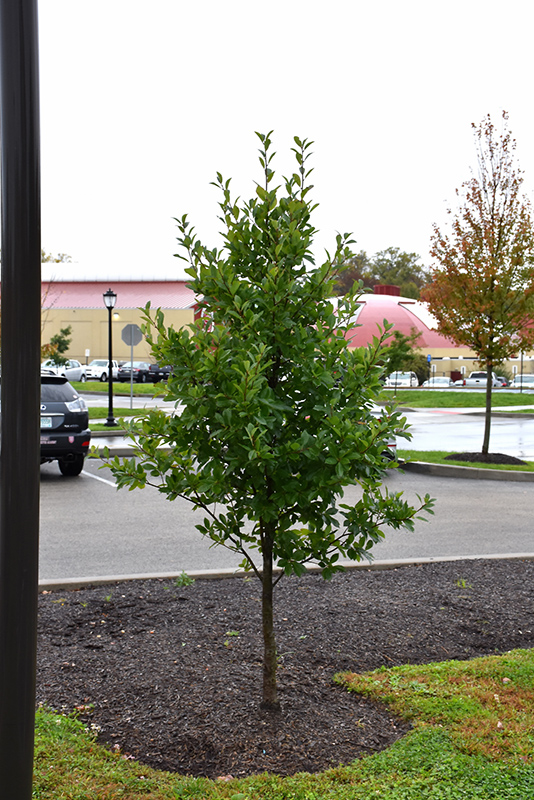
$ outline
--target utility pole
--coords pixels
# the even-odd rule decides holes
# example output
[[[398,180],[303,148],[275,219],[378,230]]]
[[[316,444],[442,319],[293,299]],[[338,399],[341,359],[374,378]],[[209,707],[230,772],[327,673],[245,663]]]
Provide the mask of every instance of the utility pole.
[[[0,798],[8,800],[31,800],[32,792],[35,709],[36,631],[37,626],[40,433],[40,315],[41,307],[40,170],[37,0],[0,0],[0,121],[2,194],[1,314],[1,424],[0,503]]]

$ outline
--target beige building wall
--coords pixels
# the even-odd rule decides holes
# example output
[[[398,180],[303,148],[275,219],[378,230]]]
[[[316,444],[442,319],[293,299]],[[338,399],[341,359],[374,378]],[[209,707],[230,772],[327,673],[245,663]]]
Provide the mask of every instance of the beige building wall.
[[[108,313],[106,309],[59,309],[54,307],[43,311],[42,318],[42,342],[45,343],[62,328],[72,326],[72,341],[67,355],[84,363],[96,358],[106,358],[108,351]],[[454,348],[420,348],[423,355],[432,355],[431,368],[432,374],[450,376],[452,371],[457,371],[468,375],[471,371],[481,369],[474,353],[462,347],[461,356],[454,352]],[[113,312],[112,332],[113,342],[113,357],[119,361],[130,360],[131,348],[122,341],[121,334],[125,326],[129,324],[142,325],[142,315],[138,309],[121,309]],[[164,309],[165,324],[178,329],[192,323],[194,318],[193,308],[187,309]],[[521,367],[524,374],[534,373],[534,350],[523,355],[522,366],[520,357],[507,361],[507,368],[511,375],[521,373]],[[133,349],[134,360],[153,361],[149,347],[144,339]],[[86,358],[86,349],[89,354]]]
[[[42,343],[46,343],[63,328],[72,327],[72,339],[67,356],[85,363],[97,358],[106,358],[108,354],[108,313],[106,309],[63,309],[53,308],[44,311],[42,317]],[[142,325],[142,315],[138,309],[121,309],[113,313],[112,332],[113,358],[120,361],[130,360],[131,348],[122,341],[121,334],[126,325],[133,324]],[[166,325],[177,329],[185,326],[193,321],[193,309],[163,309]],[[134,360],[153,361],[148,344],[144,339],[133,350]]]
[[[431,363],[431,373],[438,376],[450,376],[452,372],[459,372],[467,376],[472,371],[483,369],[476,359],[473,353],[462,357],[433,357]],[[519,357],[507,360],[504,365],[507,372],[512,376],[516,374],[534,374],[534,356],[529,353],[523,355],[523,360]],[[500,375],[500,367],[493,370]]]

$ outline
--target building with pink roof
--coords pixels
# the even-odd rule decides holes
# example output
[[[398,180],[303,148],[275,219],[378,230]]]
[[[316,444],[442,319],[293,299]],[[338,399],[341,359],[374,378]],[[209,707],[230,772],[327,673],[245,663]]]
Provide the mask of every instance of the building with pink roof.
[[[70,326],[72,339],[68,355],[85,363],[95,358],[107,357],[108,339],[108,312],[104,305],[103,294],[110,288],[118,295],[113,314],[113,355],[118,360],[130,360],[131,348],[122,341],[121,335],[125,326],[131,324],[142,325],[142,315],[141,310],[149,301],[153,309],[160,308],[164,311],[166,324],[181,327],[193,322],[195,301],[194,293],[186,287],[186,280],[84,280],[76,276],[76,265],[61,264],[63,274],[60,280],[50,279],[42,282],[43,310],[42,314],[43,324],[42,342],[46,342],[62,328]],[[134,359],[152,361],[149,348],[144,339],[134,350]],[[73,274],[70,280],[66,274],[70,265]]]
[[[139,280],[107,279],[92,280],[81,276],[76,264],[42,265],[54,268],[59,267],[61,272],[59,280],[51,273],[42,284],[43,306],[43,342],[47,341],[62,328],[70,326],[72,330],[72,341],[68,355],[83,362],[107,356],[108,336],[108,314],[103,302],[103,294],[110,288],[118,295],[113,314],[113,353],[118,360],[129,360],[131,348],[122,341],[121,334],[126,324],[142,324],[141,309],[149,302],[153,308],[160,308],[164,311],[166,324],[181,328],[193,321],[197,302],[184,277],[174,280],[156,278]],[[474,353],[466,347],[460,347],[437,331],[437,323],[423,302],[400,296],[397,287],[377,286],[374,293],[361,294],[353,328],[347,337],[349,347],[365,346],[379,333],[385,319],[394,325],[394,329],[408,336],[415,330],[420,334],[416,343],[425,356],[429,357],[430,371],[437,375],[458,375],[479,368]],[[138,360],[151,360],[149,348],[144,340],[135,349],[134,358]],[[532,371],[532,358],[525,355],[524,372]],[[518,358],[511,361],[511,371],[520,371]]]

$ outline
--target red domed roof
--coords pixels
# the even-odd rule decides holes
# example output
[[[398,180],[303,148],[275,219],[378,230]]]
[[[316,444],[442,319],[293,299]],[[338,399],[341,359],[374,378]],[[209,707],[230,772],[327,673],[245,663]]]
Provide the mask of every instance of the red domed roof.
[[[371,342],[373,336],[378,336],[380,332],[378,326],[382,329],[384,319],[394,325],[394,329],[407,336],[411,335],[413,327],[421,333],[416,345],[425,349],[430,348],[453,348],[458,349],[458,345],[436,331],[437,322],[428,309],[427,305],[411,298],[384,294],[364,294],[359,298],[360,306],[355,318],[356,326],[347,335],[351,347],[364,346]]]

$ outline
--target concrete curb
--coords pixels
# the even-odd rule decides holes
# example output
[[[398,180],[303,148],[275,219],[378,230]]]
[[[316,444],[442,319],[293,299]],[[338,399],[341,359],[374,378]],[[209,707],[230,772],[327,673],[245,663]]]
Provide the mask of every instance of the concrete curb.
[[[534,482],[534,472],[527,472],[512,470],[496,470],[490,469],[437,464],[425,462],[407,462],[402,465],[402,470],[423,474],[433,475],[443,477],[499,481],[526,482]]]
[[[388,570],[434,563],[461,561],[490,560],[534,560],[534,553],[515,553],[513,554],[495,554],[428,557],[374,561],[369,563],[339,562],[348,570]],[[39,580],[39,592],[48,591],[71,590],[96,586],[103,586],[125,582],[160,579],[165,580],[173,580],[183,575],[181,571],[176,572],[142,573],[110,576],[80,577],[64,579],[44,580]],[[222,579],[251,576],[252,573],[237,569],[225,569],[213,570],[192,570],[185,573],[194,580]],[[319,567],[309,566],[306,572],[313,573],[321,572]],[[280,574],[281,570],[275,568],[274,573]]]
[[[492,417],[530,419],[534,418],[534,412],[530,412],[520,411],[516,412],[496,411],[492,411]],[[472,411],[466,413],[466,416],[485,416],[485,411]]]

